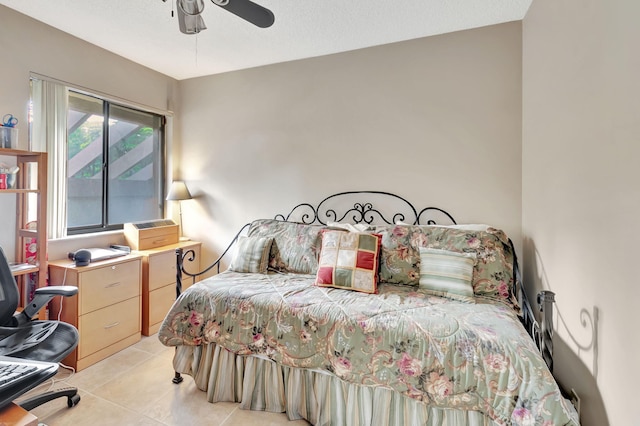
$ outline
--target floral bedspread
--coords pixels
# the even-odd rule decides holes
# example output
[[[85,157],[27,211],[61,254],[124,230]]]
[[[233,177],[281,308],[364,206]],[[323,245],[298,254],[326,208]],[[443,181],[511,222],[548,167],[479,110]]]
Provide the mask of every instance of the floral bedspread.
[[[532,425],[579,425],[576,414],[561,395],[558,386],[515,313],[503,304],[480,303],[468,304],[424,294],[417,287],[381,283],[377,295],[313,286],[314,276],[298,274],[253,274],[226,272],[196,284],[181,295],[168,314],[159,330],[159,339],[167,346],[192,345],[215,343],[237,354],[261,354],[290,367],[313,368],[328,371],[348,382],[369,386],[384,386],[408,397],[441,407],[480,411],[499,424]]]

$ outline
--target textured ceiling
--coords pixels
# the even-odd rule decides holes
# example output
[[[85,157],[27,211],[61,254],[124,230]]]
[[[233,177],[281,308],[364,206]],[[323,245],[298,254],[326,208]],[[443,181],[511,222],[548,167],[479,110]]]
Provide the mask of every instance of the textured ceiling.
[[[183,79],[340,52],[455,31],[519,20],[523,18],[532,0],[254,0],[275,13],[275,25],[265,29],[256,27],[205,0],[205,9],[202,15],[208,29],[197,35],[186,35],[179,32],[177,18],[171,18],[172,0],[165,2],[156,0],[0,0],[1,4],[124,57],[177,79]]]

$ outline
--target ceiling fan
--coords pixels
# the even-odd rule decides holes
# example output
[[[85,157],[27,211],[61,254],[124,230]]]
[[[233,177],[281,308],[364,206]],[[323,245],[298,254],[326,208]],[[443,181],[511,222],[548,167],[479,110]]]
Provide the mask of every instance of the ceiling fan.
[[[211,0],[212,3],[259,27],[264,28],[270,27],[274,22],[275,18],[273,13],[268,9],[249,0]],[[207,28],[201,15],[204,9],[204,0],[176,0],[177,4],[177,10],[180,32],[187,34],[196,34]]]

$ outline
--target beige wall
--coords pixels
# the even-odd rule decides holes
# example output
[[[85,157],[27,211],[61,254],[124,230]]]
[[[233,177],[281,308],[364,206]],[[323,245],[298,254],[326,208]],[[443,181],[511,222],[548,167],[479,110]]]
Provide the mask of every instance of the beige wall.
[[[637,364],[640,345],[637,311],[640,289],[635,266],[640,212],[640,100],[640,26],[637,21],[640,11],[640,3],[628,0],[535,0],[523,23],[523,223],[525,279],[540,288],[549,288],[557,293],[557,306],[574,337],[583,345],[589,344],[590,336],[581,326],[580,309],[598,307],[600,316],[597,368],[593,368],[593,357],[572,343],[567,331],[560,326],[555,374],[565,386],[575,388],[583,397],[583,421],[585,425],[630,425],[638,423],[635,405],[640,373]]]
[[[180,150],[177,170],[198,198],[184,203],[185,234],[203,241],[208,260],[228,242],[241,225],[258,217],[271,217],[301,202],[319,202],[325,195],[346,190],[384,190],[400,194],[420,207],[435,205],[447,210],[461,223],[487,222],[504,229],[520,245],[521,211],[521,23],[511,23],[367,49],[195,79],[180,81]]]
[[[0,44],[5,47],[0,64],[0,114],[13,113],[19,120],[19,149],[28,149],[27,113],[30,96],[29,78],[31,72],[50,77],[98,92],[161,110],[173,110],[172,100],[177,86],[177,81],[50,27],[0,5]],[[0,246],[9,247],[6,252],[13,253],[15,231],[13,213],[7,221],[3,213],[0,229]],[[57,258],[69,251],[82,247],[72,239],[49,244],[49,259]],[[0,202],[10,212],[15,202],[10,197],[2,196]],[[113,242],[114,236],[105,237],[104,241]],[[99,237],[94,244],[103,242]]]

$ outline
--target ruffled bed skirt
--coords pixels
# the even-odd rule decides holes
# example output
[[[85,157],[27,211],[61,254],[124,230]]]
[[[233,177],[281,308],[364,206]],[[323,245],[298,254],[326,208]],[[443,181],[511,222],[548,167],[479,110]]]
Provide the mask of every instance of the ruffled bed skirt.
[[[263,358],[236,355],[214,344],[201,346],[177,346],[173,363],[176,371],[193,377],[198,388],[206,392],[208,401],[212,403],[222,401],[239,402],[242,409],[276,412],[285,412],[290,420],[304,419],[317,426],[334,425],[376,425],[383,426],[396,425],[459,426],[463,425],[480,426],[496,426],[494,422],[478,412],[474,412],[430,407],[421,402],[407,398],[391,390],[348,383],[328,373],[284,366]]]

